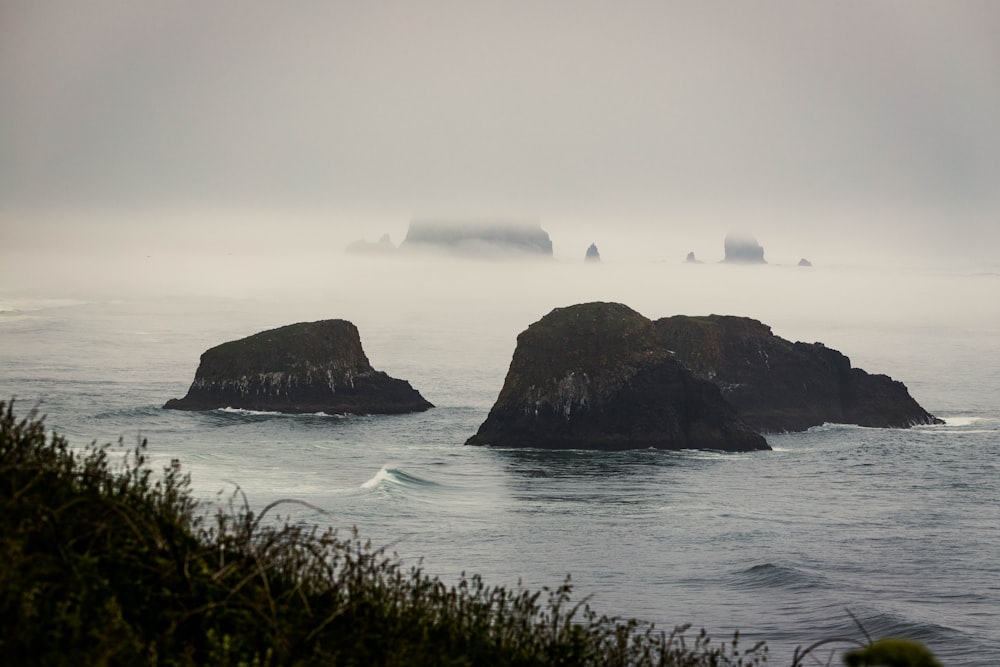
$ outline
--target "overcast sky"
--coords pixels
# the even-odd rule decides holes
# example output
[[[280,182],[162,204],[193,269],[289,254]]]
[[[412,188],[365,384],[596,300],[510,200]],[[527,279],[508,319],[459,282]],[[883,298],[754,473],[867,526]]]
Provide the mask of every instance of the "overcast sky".
[[[411,217],[456,216],[536,218],[552,233],[597,235],[688,239],[699,229],[719,236],[732,228],[754,229],[764,245],[842,239],[848,244],[933,252],[993,256],[1000,241],[1000,2],[925,1],[531,2],[380,2],[373,0],[317,2],[41,2],[9,0],[0,4],[0,227],[7,247],[55,235],[63,224],[86,228],[99,240],[192,219],[222,235],[240,224],[307,231],[317,222],[348,237],[390,231],[398,242]]]

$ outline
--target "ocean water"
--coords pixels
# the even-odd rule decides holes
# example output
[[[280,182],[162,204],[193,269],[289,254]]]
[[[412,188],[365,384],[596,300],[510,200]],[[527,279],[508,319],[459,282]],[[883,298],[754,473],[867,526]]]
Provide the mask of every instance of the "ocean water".
[[[277,514],[346,530],[355,525],[364,537],[447,581],[478,572],[491,585],[557,586],[570,574],[578,597],[588,596],[598,612],[643,619],[665,629],[688,622],[725,642],[737,628],[746,644],[767,640],[772,664],[788,664],[795,647],[833,636],[862,637],[852,614],[872,636],[903,635],[925,641],[947,665],[1000,665],[1000,270],[995,266],[824,267],[688,265],[657,263],[585,265],[565,262],[516,264],[393,260],[305,262],[297,268],[240,266],[236,277],[196,276],[171,287],[139,276],[87,286],[24,281],[0,285],[0,397],[16,399],[18,413],[37,407],[49,426],[76,443],[147,440],[155,466],[179,458],[204,504],[228,501],[238,487],[256,509],[283,498],[302,500],[326,511],[283,504]],[[519,332],[555,307],[596,300],[621,301],[650,317],[718,313],[755,317],[789,340],[820,341],[847,354],[857,366],[902,380],[920,404],[947,423],[897,431],[826,424],[804,433],[767,436],[774,451],[734,454],[699,451],[561,452],[465,447],[499,393]],[[437,407],[425,413],[394,416],[283,415],[224,410],[199,413],[161,410],[164,401],[185,394],[204,349],[282,324],[327,318],[347,318],[356,324],[374,367],[409,381]]]

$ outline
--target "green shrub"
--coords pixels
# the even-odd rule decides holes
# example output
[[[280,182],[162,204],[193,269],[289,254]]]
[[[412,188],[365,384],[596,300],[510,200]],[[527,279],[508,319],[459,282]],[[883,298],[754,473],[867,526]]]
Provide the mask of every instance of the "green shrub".
[[[742,654],[737,641],[713,646],[704,631],[686,644],[684,627],[666,635],[651,626],[597,615],[585,602],[572,603],[569,578],[559,587],[535,592],[486,586],[477,575],[449,587],[362,541],[355,532],[343,539],[334,530],[262,521],[273,505],[256,515],[244,505],[218,510],[213,518],[202,513],[176,460],[155,480],[146,461],[145,440],[113,465],[108,444],[75,451],[57,433],[47,437],[43,422],[34,411],[18,422],[11,404],[0,402],[0,660],[4,664],[79,665],[674,665],[757,665],[767,653],[761,644]]]

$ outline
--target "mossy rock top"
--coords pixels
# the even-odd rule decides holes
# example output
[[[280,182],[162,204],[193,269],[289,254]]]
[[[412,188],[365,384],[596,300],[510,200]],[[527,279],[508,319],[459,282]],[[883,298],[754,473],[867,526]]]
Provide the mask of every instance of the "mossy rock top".
[[[569,373],[585,375],[593,381],[602,378],[620,377],[633,371],[641,364],[669,356],[659,345],[656,328],[650,320],[629,307],[618,303],[592,302],[561,308],[557,308],[519,334],[511,368],[516,370],[517,387],[542,384],[554,377],[561,377]]]
[[[773,335],[771,327],[757,320],[746,317],[717,315],[713,314],[706,316],[694,316],[678,315],[659,319],[654,324],[660,338],[660,344],[675,354],[690,368],[698,374],[709,379],[714,379],[719,373],[719,369],[743,356],[759,354],[760,350],[779,344],[791,344]]]
[[[342,319],[330,319],[320,321],[296,323],[260,332],[238,340],[226,342],[209,349],[202,354],[198,375],[203,378],[224,377],[254,373],[285,372],[310,368],[324,368],[351,369],[361,372],[373,370],[363,350],[358,329],[353,323]]]

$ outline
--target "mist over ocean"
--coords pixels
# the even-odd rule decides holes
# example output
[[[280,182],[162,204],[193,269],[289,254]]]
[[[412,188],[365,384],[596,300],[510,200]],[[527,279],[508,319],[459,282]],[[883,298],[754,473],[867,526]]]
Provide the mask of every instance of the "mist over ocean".
[[[725,642],[737,628],[745,642],[768,641],[772,664],[788,664],[794,647],[832,636],[862,637],[850,614],[873,636],[903,635],[924,641],[948,666],[1000,664],[1000,265],[829,266],[684,264],[678,261],[585,264],[568,261],[513,263],[452,260],[319,258],[291,263],[218,259],[200,273],[172,273],[174,284],[148,285],[138,263],[90,290],[35,281],[19,270],[19,284],[0,285],[0,397],[15,397],[20,415],[37,406],[50,426],[76,444],[146,438],[156,468],[178,457],[205,505],[228,501],[238,485],[255,509],[282,497],[308,501],[328,514],[285,505],[278,514],[347,530],[356,525],[361,535],[448,581],[477,572],[491,585],[557,586],[570,573],[578,600],[588,595],[597,611],[655,622],[662,629],[689,622]],[[732,454],[699,451],[559,452],[465,447],[500,391],[518,333],[556,307],[597,300],[623,302],[650,318],[713,313],[754,317],[788,340],[820,341],[850,356],[853,365],[903,381],[920,404],[947,423],[900,431],[827,424],[804,433],[767,436],[774,451]],[[356,324],[373,367],[408,381],[437,407],[425,413],[396,416],[277,415],[224,410],[199,413],[161,410],[164,401],[185,395],[203,350],[281,324],[329,318],[345,318]]]

